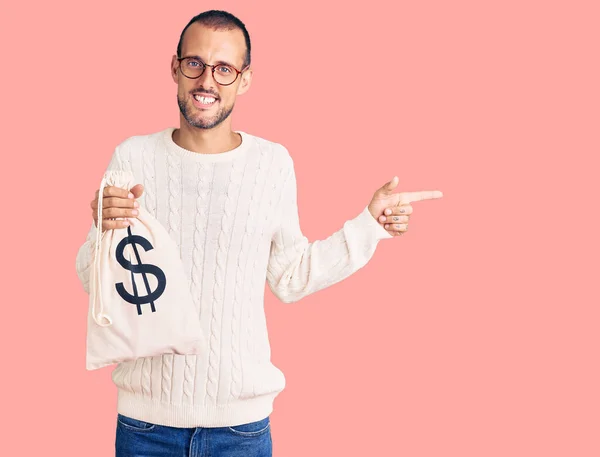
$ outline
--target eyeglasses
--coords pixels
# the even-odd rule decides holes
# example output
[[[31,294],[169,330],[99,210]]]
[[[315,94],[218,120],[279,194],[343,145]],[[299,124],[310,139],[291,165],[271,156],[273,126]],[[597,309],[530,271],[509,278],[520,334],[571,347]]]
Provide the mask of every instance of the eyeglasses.
[[[218,84],[225,86],[232,84],[237,78],[248,66],[241,70],[241,71],[230,65],[224,64],[219,64],[212,65],[205,63],[197,57],[186,57],[182,58],[178,58],[180,71],[186,78],[195,79],[201,76],[204,72],[207,66],[211,68],[213,77]]]

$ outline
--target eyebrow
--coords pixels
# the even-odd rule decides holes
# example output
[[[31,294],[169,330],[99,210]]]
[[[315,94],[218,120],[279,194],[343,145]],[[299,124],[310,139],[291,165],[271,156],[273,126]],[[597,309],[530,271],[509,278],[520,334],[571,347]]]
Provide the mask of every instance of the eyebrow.
[[[232,67],[237,68],[236,66],[228,62],[221,60],[219,61],[218,61],[214,64],[224,64]],[[195,58],[203,62],[203,63],[207,63],[199,56],[195,55],[190,55],[188,56],[184,56],[184,58]]]

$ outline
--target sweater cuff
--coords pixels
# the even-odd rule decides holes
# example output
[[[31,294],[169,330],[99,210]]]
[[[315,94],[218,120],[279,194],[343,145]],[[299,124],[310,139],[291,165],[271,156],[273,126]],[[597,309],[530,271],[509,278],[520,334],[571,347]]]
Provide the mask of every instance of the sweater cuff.
[[[393,237],[373,216],[370,212],[367,205],[361,213],[354,220],[357,225],[361,227],[366,231],[372,234],[373,237],[378,241],[382,239],[393,238]]]

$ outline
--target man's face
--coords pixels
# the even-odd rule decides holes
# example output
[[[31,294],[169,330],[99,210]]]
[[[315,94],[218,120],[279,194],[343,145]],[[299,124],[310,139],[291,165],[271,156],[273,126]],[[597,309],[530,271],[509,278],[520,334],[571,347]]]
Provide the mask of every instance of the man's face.
[[[206,67],[203,74],[195,79],[188,78],[182,74],[178,67],[177,56],[173,56],[171,67],[172,77],[178,85],[178,104],[181,112],[188,124],[196,128],[207,129],[216,127],[228,118],[235,104],[236,96],[248,90],[251,78],[251,69],[238,76],[234,83],[226,86],[220,85],[214,80],[211,67]],[[182,44],[181,57],[196,56],[206,63],[213,64],[220,62],[224,62],[242,71],[246,50],[244,36],[241,30],[237,29],[229,30],[214,30],[195,22],[185,32]],[[216,101],[211,106],[201,106],[201,102],[194,100],[194,93],[202,93],[206,95],[215,97]]]

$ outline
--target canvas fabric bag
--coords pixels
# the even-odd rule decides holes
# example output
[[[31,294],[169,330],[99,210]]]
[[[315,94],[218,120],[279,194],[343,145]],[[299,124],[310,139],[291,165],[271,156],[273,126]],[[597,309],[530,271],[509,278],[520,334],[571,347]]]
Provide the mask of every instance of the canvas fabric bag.
[[[172,353],[181,354],[205,354],[207,338],[203,334],[176,243],[161,224],[140,205],[137,218],[132,218],[130,227],[107,230],[102,233],[102,206],[104,187],[112,185],[129,190],[135,185],[133,173],[121,170],[110,170],[105,173],[99,189],[98,216],[95,249],[92,257],[87,334],[86,369],[92,370],[113,364],[138,358]]]

